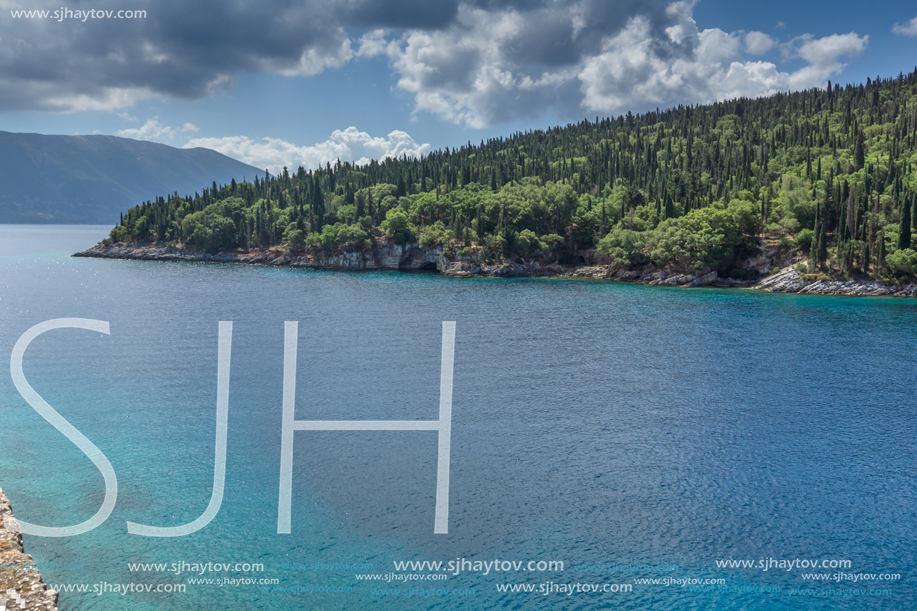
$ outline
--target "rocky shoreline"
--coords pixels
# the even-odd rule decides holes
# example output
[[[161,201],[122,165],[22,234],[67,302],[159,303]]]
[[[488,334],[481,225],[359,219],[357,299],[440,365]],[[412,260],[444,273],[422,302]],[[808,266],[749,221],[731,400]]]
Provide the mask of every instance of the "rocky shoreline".
[[[79,257],[140,260],[226,263],[334,270],[371,270],[434,271],[449,277],[547,277],[599,279],[662,286],[701,287],[742,287],[771,292],[829,295],[862,296],[898,296],[917,297],[917,285],[912,284],[891,286],[875,281],[808,280],[794,268],[795,260],[775,274],[753,281],[718,277],[716,270],[703,274],[681,273],[647,267],[642,270],[628,270],[612,265],[589,265],[567,266],[536,261],[490,265],[469,256],[447,257],[440,249],[424,250],[415,245],[400,246],[386,239],[381,245],[367,252],[352,252],[320,257],[273,250],[229,251],[209,253],[169,245],[124,243],[100,244],[72,256]]]
[[[0,490],[0,547],[0,608],[13,610],[20,609],[39,611],[57,611],[58,592],[47,588],[31,556],[24,553],[22,536],[12,512],[11,505],[4,493]]]

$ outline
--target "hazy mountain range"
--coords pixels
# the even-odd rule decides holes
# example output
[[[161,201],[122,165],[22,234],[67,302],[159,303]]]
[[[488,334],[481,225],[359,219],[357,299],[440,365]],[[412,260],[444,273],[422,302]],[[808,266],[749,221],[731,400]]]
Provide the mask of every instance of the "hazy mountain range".
[[[215,182],[221,184],[252,177],[265,172],[207,148],[180,149],[161,144],[103,135],[71,136],[0,132],[0,223],[86,223],[113,224],[118,222],[120,213],[143,201],[174,192],[192,195]]]

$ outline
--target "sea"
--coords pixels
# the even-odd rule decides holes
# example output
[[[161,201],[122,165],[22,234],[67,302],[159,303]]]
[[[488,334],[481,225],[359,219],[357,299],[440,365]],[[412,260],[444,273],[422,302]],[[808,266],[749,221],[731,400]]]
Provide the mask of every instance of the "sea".
[[[117,480],[116,501],[107,519],[83,534],[51,537],[25,533],[24,545],[65,610],[598,610],[917,609],[917,299],[771,294],[742,289],[652,287],[590,280],[449,278],[430,273],[342,272],[217,264],[87,259],[70,256],[106,237],[109,227],[0,225],[0,350],[13,368],[0,377],[0,483],[18,519],[36,526],[69,527],[93,518],[107,497],[103,473],[77,445],[33,408],[13,382],[14,348],[34,326],[61,318],[107,322],[109,334],[59,321],[35,336],[21,354],[23,376],[34,392],[103,454]],[[443,322],[455,322],[447,533],[434,532],[441,445],[434,430],[294,430],[290,533],[279,533],[286,323],[297,321],[294,414],[299,421],[427,421],[441,414]],[[206,526],[184,536],[154,537],[128,533],[127,523],[171,528],[197,521],[213,498],[216,443],[219,323],[231,321],[224,489],[219,509]]]

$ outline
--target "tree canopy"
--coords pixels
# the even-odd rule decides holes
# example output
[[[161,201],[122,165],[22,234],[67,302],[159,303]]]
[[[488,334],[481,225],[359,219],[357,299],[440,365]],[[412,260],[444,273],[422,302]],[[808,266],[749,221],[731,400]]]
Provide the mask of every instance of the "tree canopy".
[[[471,252],[491,262],[539,257],[570,264],[594,256],[628,267],[650,263],[675,269],[731,271],[764,240],[805,249],[815,265],[842,275],[862,271],[876,276],[914,273],[910,250],[917,176],[911,171],[917,159],[917,70],[909,75],[826,88],[610,117],[496,138],[454,149],[446,148],[415,159],[387,159],[358,166],[342,161],[309,171],[304,169],[222,186],[214,184],[191,196],[172,194],[129,209],[109,240],[172,243],[209,251],[266,248],[327,253],[366,249],[383,237],[458,254]]]

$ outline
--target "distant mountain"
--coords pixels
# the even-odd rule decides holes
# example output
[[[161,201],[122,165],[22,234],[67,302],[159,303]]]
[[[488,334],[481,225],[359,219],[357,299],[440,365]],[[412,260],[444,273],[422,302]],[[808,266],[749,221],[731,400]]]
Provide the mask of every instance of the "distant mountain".
[[[213,185],[253,178],[264,171],[205,148],[181,149],[161,144],[103,135],[69,136],[0,132],[0,223],[22,223],[117,224],[121,212],[146,200],[169,193],[193,194]]]

